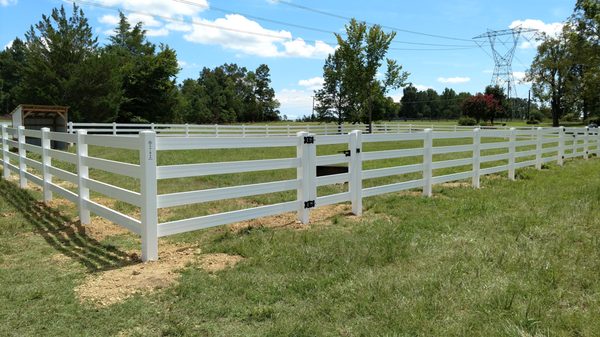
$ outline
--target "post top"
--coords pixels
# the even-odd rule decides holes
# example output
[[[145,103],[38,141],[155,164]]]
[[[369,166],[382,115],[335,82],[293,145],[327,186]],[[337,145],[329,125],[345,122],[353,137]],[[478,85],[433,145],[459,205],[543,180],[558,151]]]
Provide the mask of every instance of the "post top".
[[[87,134],[87,130],[82,129],[78,129],[77,132],[77,134]]]

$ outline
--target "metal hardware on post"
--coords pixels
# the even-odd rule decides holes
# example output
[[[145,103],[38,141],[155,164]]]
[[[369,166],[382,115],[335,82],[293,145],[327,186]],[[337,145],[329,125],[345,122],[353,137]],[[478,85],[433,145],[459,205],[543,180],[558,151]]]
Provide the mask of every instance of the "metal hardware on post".
[[[559,142],[558,147],[557,164],[561,166],[565,165],[564,164],[565,152],[565,129],[562,125],[559,128]]]
[[[315,200],[308,200],[310,201],[305,201],[304,203],[304,207],[305,209],[314,208],[315,206]]]
[[[140,178],[142,203],[141,208],[141,227],[142,257],[142,261],[150,261],[158,259],[158,225],[157,202],[157,190],[156,133],[149,131],[143,131],[139,133],[140,147],[140,165],[142,173]]]
[[[297,157],[300,158],[300,165],[297,169],[297,179],[299,183],[297,191],[297,200],[301,202],[301,206],[298,210],[298,218],[304,225],[309,223],[310,208],[305,208],[305,202],[316,201],[316,146],[314,143],[314,136],[304,131],[297,133],[298,140],[297,151]]]
[[[362,131],[358,130],[355,130],[349,133],[350,139],[348,152],[354,149],[355,153],[349,161],[349,190],[352,207],[352,213],[356,215],[362,215],[362,156],[361,152],[362,142]]]

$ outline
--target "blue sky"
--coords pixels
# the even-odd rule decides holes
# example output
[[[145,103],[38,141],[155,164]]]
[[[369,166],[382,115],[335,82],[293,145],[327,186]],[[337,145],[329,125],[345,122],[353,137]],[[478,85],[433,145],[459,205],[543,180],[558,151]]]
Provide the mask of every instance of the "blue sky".
[[[226,63],[235,63],[253,70],[263,62],[271,68],[272,84],[281,103],[281,112],[291,118],[311,113],[312,91],[320,84],[324,59],[335,47],[333,32],[342,32],[346,20],[316,12],[321,11],[344,17],[350,17],[399,29],[447,37],[443,38],[398,31],[387,57],[396,59],[410,74],[409,81],[419,88],[434,88],[439,92],[447,86],[457,91],[479,92],[490,83],[494,63],[490,56],[472,42],[457,39],[469,40],[489,29],[496,30],[509,28],[518,24],[552,33],[559,30],[563,21],[571,14],[575,0],[508,0],[504,1],[472,0],[445,1],[441,0],[402,1],[378,0],[363,1],[317,0],[285,0],[314,10],[307,10],[270,0],[85,0],[105,7],[100,7],[80,2],[101,43],[105,42],[114,27],[118,9],[123,10],[131,20],[144,22],[150,39],[154,43],[166,43],[177,51],[181,69],[178,79],[197,78],[202,67],[213,67]],[[71,6],[70,2],[55,0],[0,0],[0,48],[9,44],[16,37],[22,37],[29,26],[37,22],[54,7]],[[525,41],[517,49],[513,65],[515,76],[519,78],[535,56],[535,46]],[[526,97],[529,86],[524,82],[517,87],[519,97]],[[391,94],[396,99],[401,98],[401,91]],[[455,46],[468,46],[457,50]],[[317,29],[310,30],[297,25]]]

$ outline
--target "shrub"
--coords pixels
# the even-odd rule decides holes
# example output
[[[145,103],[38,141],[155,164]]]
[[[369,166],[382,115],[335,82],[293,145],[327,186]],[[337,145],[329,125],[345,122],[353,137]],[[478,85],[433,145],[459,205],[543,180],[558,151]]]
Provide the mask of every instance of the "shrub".
[[[477,121],[473,118],[469,117],[461,117],[458,121],[458,125],[463,126],[473,126],[477,125]]]
[[[545,116],[544,115],[542,112],[538,111],[532,111],[529,116],[529,120],[534,120],[539,122],[543,121]],[[536,124],[534,123],[529,123],[532,124]]]
[[[534,119],[530,117],[530,119],[526,121],[526,124],[538,124],[541,122],[538,120]]]

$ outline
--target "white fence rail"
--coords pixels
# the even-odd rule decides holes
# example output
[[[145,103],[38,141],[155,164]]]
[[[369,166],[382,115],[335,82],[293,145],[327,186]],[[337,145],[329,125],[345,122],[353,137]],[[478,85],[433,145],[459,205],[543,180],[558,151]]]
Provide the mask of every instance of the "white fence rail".
[[[531,166],[541,169],[544,163],[555,162],[562,166],[565,158],[581,157],[587,159],[592,154],[600,155],[600,136],[598,129],[580,128],[553,128],[529,130],[487,130],[478,128],[467,131],[435,132],[430,129],[410,133],[364,134],[360,129],[341,135],[317,135],[302,130],[294,136],[247,137],[157,137],[156,132],[145,130],[134,136],[88,135],[84,129],[74,134],[8,128],[3,124],[1,131],[3,176],[7,180],[11,174],[19,175],[19,186],[25,189],[28,181],[42,187],[45,202],[51,200],[54,192],[77,204],[82,224],[90,224],[90,212],[103,217],[140,235],[142,239],[142,257],[144,261],[158,259],[158,238],[180,233],[288,212],[297,212],[299,221],[306,224],[313,208],[343,202],[351,202],[353,214],[362,214],[362,198],[411,189],[421,189],[424,196],[432,196],[432,185],[468,179],[475,188],[480,187],[480,176],[507,171],[508,179],[515,179],[515,169]],[[177,165],[157,165],[157,153],[163,151],[258,148],[295,148],[296,156],[284,158]],[[158,180],[289,169],[297,171],[293,179],[163,194],[158,193]],[[282,192],[295,191],[295,200],[159,223],[158,209]],[[139,151],[139,164],[125,163],[89,156],[88,145],[94,145]],[[89,168],[139,179],[140,191],[132,191],[90,178]],[[138,207],[142,216],[137,219],[94,201],[90,197],[90,190]],[[348,165],[348,172],[316,177],[317,165]],[[319,196],[319,186],[348,183],[347,191]],[[317,155],[317,146],[334,145],[348,149],[339,154]],[[50,148],[51,141],[71,143],[76,147],[75,153]],[[364,151],[371,143],[385,143],[387,150]],[[68,189],[57,183],[56,179],[66,181],[77,187]],[[73,172],[57,167],[60,162],[74,166]],[[39,139],[41,146],[29,144],[27,139]],[[461,144],[447,145],[453,140],[462,140]],[[397,162],[411,157],[411,162]],[[407,178],[401,181],[393,180],[402,176]],[[382,161],[383,165],[370,165]]]
[[[345,124],[339,125],[334,123],[314,124],[294,124],[282,125],[278,124],[266,125],[230,125],[166,124],[153,123],[149,124],[117,123],[80,123],[68,122],[68,133],[73,134],[78,130],[84,129],[91,134],[119,135],[137,133],[143,131],[153,131],[162,136],[186,136],[245,137],[265,136],[269,137],[286,136],[293,136],[298,132],[304,131],[318,135],[335,135],[346,134],[354,130],[369,131],[369,124]],[[475,127],[467,126],[390,123],[379,123],[373,125],[372,133],[409,133],[422,131],[429,128],[435,131],[460,131],[471,130]],[[480,126],[481,129],[509,130],[507,126]],[[517,128],[525,130],[535,130],[534,126]]]

